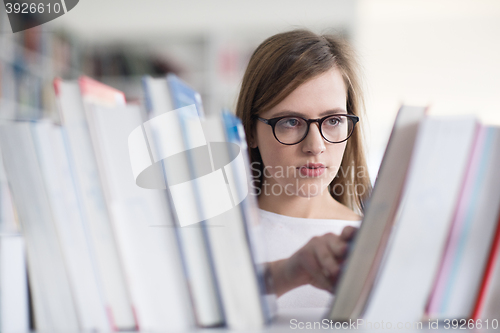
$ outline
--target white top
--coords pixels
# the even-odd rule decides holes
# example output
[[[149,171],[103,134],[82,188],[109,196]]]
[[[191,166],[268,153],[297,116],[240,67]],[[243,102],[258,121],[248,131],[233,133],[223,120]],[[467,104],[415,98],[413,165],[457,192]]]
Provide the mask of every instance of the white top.
[[[260,220],[266,253],[267,261],[270,262],[290,257],[294,253],[308,242],[313,236],[320,236],[330,232],[336,234],[340,234],[345,226],[350,226],[359,227],[362,221],[354,221],[330,219],[312,219],[292,217],[282,215],[259,209]],[[309,285],[305,285],[294,289],[284,294],[277,299],[278,309],[289,308],[323,308],[328,307],[333,299],[332,295],[328,292]]]

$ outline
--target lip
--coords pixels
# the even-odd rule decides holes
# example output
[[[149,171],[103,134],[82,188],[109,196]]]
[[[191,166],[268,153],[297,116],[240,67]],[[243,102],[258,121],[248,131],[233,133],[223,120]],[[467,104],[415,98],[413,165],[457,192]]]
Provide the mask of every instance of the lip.
[[[321,175],[325,172],[326,167],[321,163],[307,163],[299,168],[301,175],[309,177],[317,177]]]

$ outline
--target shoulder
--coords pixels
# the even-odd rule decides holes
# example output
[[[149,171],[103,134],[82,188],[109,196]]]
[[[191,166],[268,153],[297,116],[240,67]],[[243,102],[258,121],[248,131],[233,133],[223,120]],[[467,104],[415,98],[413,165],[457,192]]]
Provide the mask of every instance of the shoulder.
[[[337,219],[349,221],[358,221],[362,220],[363,217],[355,212],[351,209],[345,205],[336,201],[334,202],[336,203],[334,206],[335,218]]]
[[[346,210],[345,217],[344,219],[346,220],[353,221],[357,221],[362,220],[363,217],[360,215],[356,213],[350,209],[346,207],[345,206]]]

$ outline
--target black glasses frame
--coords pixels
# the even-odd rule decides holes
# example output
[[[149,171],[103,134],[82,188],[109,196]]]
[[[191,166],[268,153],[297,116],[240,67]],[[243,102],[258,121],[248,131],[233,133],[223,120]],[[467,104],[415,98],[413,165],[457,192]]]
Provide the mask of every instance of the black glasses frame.
[[[277,141],[284,145],[294,145],[299,143],[303,141],[307,136],[310,128],[310,124],[314,122],[318,122],[320,133],[324,140],[330,143],[341,143],[349,139],[352,135],[354,131],[355,126],[359,121],[359,117],[353,115],[345,114],[331,114],[333,115],[328,115],[324,117],[316,119],[306,119],[302,117],[298,116],[290,116],[292,115],[278,117],[269,119],[267,119],[260,117],[256,118],[266,124],[272,126],[273,134]],[[279,120],[290,117],[295,118],[299,118],[303,120],[307,123],[307,129],[304,135],[298,142],[290,144],[291,143],[284,143],[279,140],[276,135],[275,130],[275,126]],[[322,123],[327,119],[334,116],[343,116],[349,118],[353,123],[352,131],[348,134],[347,138],[341,141],[331,141],[327,139],[323,134],[322,129]]]

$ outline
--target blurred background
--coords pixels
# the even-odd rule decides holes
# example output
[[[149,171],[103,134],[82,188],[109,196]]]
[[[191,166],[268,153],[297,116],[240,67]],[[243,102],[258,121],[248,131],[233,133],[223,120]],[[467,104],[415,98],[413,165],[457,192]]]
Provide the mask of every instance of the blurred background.
[[[142,103],[141,75],[161,76],[168,72],[176,73],[201,93],[207,114],[217,112],[223,107],[234,108],[242,76],[250,55],[259,43],[273,34],[296,28],[307,28],[319,33],[328,32],[341,34],[349,39],[356,49],[363,71],[366,96],[366,117],[362,118],[368,150],[368,158],[372,180],[376,174],[397,110],[401,104],[430,105],[432,114],[474,114],[484,123],[500,125],[500,1],[492,0],[311,0],[307,1],[275,0],[232,1],[226,0],[196,1],[146,0],[82,0],[76,7],[63,16],[41,26],[13,34],[2,4],[0,9],[0,119],[37,119],[43,117],[56,119],[52,81],[55,76],[71,79],[84,74],[124,91],[129,101]]]

